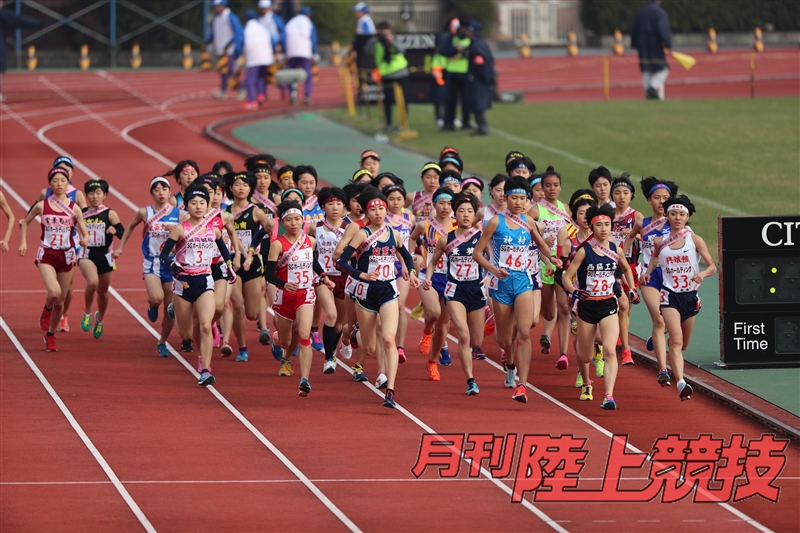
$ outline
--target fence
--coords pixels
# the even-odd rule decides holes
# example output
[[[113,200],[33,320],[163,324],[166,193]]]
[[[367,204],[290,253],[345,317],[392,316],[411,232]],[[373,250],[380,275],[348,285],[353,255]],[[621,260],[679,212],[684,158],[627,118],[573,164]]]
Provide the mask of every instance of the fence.
[[[580,0],[501,0],[498,5],[499,32],[515,40],[519,40],[522,34],[527,34],[530,44],[537,45],[562,45],[567,43],[569,31],[579,32],[580,28],[579,12],[580,6]]]
[[[376,24],[382,21],[387,21],[395,28],[405,23],[407,31],[416,32],[438,32],[441,28],[441,10],[438,2],[420,2],[406,3],[398,2],[394,4],[378,4],[371,7],[371,16]],[[406,13],[412,15],[409,21],[404,20],[404,9]]]

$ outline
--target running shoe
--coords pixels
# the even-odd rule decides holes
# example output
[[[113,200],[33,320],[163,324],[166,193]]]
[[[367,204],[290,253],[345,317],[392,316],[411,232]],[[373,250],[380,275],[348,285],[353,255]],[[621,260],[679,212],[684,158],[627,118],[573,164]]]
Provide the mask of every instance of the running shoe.
[[[473,348],[471,349],[472,353],[472,358],[475,360],[485,360],[487,357],[485,353],[483,352],[481,348]]]
[[[451,366],[452,362],[451,355],[450,357],[449,349],[446,344],[440,351],[439,364],[446,366]]]
[[[622,356],[621,363],[623,365],[630,365],[634,364],[632,357],[631,351],[632,350],[628,349],[621,352]]]
[[[671,385],[669,372],[665,369],[661,369],[659,373],[657,378],[657,382],[663,387],[669,386]]]
[[[283,359],[278,374],[280,376],[290,376],[294,373],[291,367],[291,361]]]
[[[601,403],[600,408],[606,410],[616,410],[617,406],[615,401],[612,396],[606,395]]]
[[[478,395],[479,393],[479,389],[476,383],[476,382],[473,381],[469,383],[466,391],[466,395]]]
[[[222,357],[229,357],[232,355],[233,351],[231,345],[227,342],[223,342],[221,348],[221,353]]]
[[[46,352],[57,352],[58,350],[55,341],[55,336],[53,335],[46,335],[43,340],[44,340],[46,347]]]
[[[618,337],[616,344],[616,348],[617,352],[621,352],[622,350],[622,343],[621,338]]]
[[[252,102],[245,102],[241,104],[241,108],[244,110],[258,110],[259,108],[259,103],[256,101]]]
[[[604,376],[604,365],[605,365],[604,361],[601,357],[600,359],[593,359],[595,370],[596,377],[601,378]]]
[[[82,317],[81,324],[80,323],[81,330],[85,332],[89,332],[91,329],[91,313],[84,313]]]
[[[95,320],[95,324],[92,332],[94,339],[98,339],[102,336],[104,329],[104,322],[98,320],[99,312],[95,312],[94,316]]]
[[[690,397],[693,392],[693,388],[690,384],[686,383],[681,389],[680,387],[679,396],[682,402],[683,401],[690,400]]]
[[[153,323],[157,322],[158,317],[158,313],[159,311],[158,306],[148,306],[147,315],[148,319]]]
[[[555,364],[555,367],[560,370],[564,370],[567,369],[569,365],[568,358],[566,354],[561,354],[561,355]]]
[[[571,322],[570,330],[572,335],[577,335],[577,321],[573,320]]]
[[[496,329],[496,323],[494,314],[491,314],[490,310],[487,305],[486,310],[486,317],[484,327],[484,336],[488,337],[493,335]]]
[[[171,356],[168,348],[166,344],[164,343],[159,343],[157,346],[158,355],[163,358]]]
[[[350,335],[350,345],[352,349],[358,349],[359,345],[357,335],[359,330],[359,326],[357,322],[351,330]]]
[[[312,331],[310,336],[312,348],[315,350],[320,351],[322,350],[324,346],[318,331]]]
[[[604,354],[603,353],[603,348],[602,344],[594,343],[595,351],[594,359],[602,359]]]
[[[325,360],[323,367],[323,373],[326,374],[331,374],[335,373],[336,369],[336,359],[334,358],[335,359]]]
[[[49,310],[45,305],[42,313],[40,317],[40,328],[44,331],[48,331],[50,326],[50,322],[53,310],[52,306]]]
[[[201,386],[206,387],[210,385],[214,385],[216,381],[214,376],[211,373],[209,369],[202,369],[202,371],[197,385]]]
[[[378,376],[375,383],[375,387],[379,389],[383,389],[387,387],[388,378],[386,376],[382,371]]]
[[[423,333],[419,343],[418,348],[421,354],[427,356],[430,354],[431,345],[432,337],[432,332],[425,332],[423,329]]]
[[[592,389],[592,385],[585,385],[587,386],[583,387],[580,395],[580,400],[583,401],[589,401],[593,400]]]
[[[352,356],[352,349],[351,345],[342,343],[340,346],[339,351],[339,355],[345,360],[349,360]]]
[[[175,316],[174,311],[174,302],[170,302],[167,307],[167,313],[169,317],[169,318],[174,320]]]
[[[389,408],[396,408],[396,404],[394,396],[394,393],[391,391],[387,391],[383,402],[383,406]]]
[[[68,332],[70,331],[66,315],[62,316],[57,327],[56,331],[59,332]]]
[[[545,335],[541,335],[539,342],[540,342],[541,349],[541,353],[545,354],[549,354],[551,346],[551,342],[549,336]]]
[[[527,399],[526,389],[524,385],[521,384],[516,387],[512,396],[512,399],[522,403],[527,403],[528,397]]]
[[[219,327],[215,322],[212,326],[212,328],[214,339],[213,347],[217,349],[220,345],[222,339],[222,335],[221,331]]]
[[[259,336],[259,340],[260,344],[266,346],[270,344],[270,333],[268,329],[263,329],[262,331],[261,329]]]
[[[410,316],[412,320],[418,320],[423,316],[424,312],[424,308],[422,302],[420,301],[411,312]]]
[[[256,319],[256,330],[260,332],[263,329],[260,322],[260,319]]]
[[[652,351],[654,350],[654,346],[652,338],[652,336],[649,336],[646,342],[646,348],[648,351]]]
[[[400,364],[404,363],[407,361],[407,357],[405,354],[404,348],[402,347],[398,347],[398,360]]]
[[[583,379],[580,370],[578,370],[576,379],[575,384],[575,388],[579,388],[583,387]]]
[[[238,354],[236,358],[236,362],[247,362],[249,358],[249,350],[240,348]]]
[[[361,382],[368,381],[368,377],[365,375],[363,366],[361,363],[357,363],[353,368],[353,379],[357,382]]]
[[[271,351],[274,358],[279,361],[283,360],[284,349],[281,346],[277,331],[274,331],[272,338],[272,344]]]
[[[184,339],[186,340],[182,340],[181,345],[180,351],[183,352],[190,353],[194,351],[193,348],[193,343],[191,339]]]
[[[311,388],[310,382],[305,378],[301,378],[299,385],[299,396],[306,397],[311,392]]]
[[[510,369],[506,367],[506,375],[504,384],[506,388],[515,388],[517,369]]]
[[[428,379],[432,381],[440,381],[440,375],[438,369],[438,364],[434,361],[426,361],[426,368],[428,372]]]

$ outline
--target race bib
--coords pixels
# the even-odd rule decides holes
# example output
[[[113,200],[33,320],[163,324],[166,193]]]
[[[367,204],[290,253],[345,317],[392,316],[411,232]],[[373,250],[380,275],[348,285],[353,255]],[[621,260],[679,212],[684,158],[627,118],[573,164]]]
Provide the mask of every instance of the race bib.
[[[66,250],[65,249],[64,255],[65,253],[65,262],[69,265],[73,265],[76,261],[76,252],[74,248],[70,248]]]
[[[669,292],[661,288],[660,293],[660,305],[665,305],[663,306],[669,305]]]
[[[288,266],[288,273],[289,281],[296,284],[298,288],[311,288],[313,279],[311,262],[307,261],[298,261],[296,262],[290,262]]]
[[[251,230],[236,230],[236,234],[237,238],[241,241],[244,250],[249,250],[252,240],[252,234]]]
[[[283,289],[279,287],[276,292],[275,297],[273,303],[273,307],[281,306],[282,304],[284,290]]]
[[[507,270],[522,271],[526,271],[528,267],[528,246],[523,246],[507,245],[505,244],[500,246],[499,267],[504,268]]]
[[[613,295],[613,288],[615,280],[613,270],[603,270],[601,271],[597,271],[589,272],[586,278],[587,282],[587,286],[586,290],[589,292],[591,297],[603,297]]]
[[[45,244],[50,248],[56,250],[64,250],[72,247],[70,237],[72,229],[68,226],[50,226],[45,226],[44,239]]]
[[[444,293],[446,298],[453,298],[455,294],[457,285],[455,283],[449,282],[446,285]]]
[[[365,299],[367,294],[369,285],[362,281],[358,281],[354,288],[354,294],[356,298],[363,300]]]
[[[105,223],[86,223],[85,225],[89,236],[88,247],[91,248],[105,247],[106,242]]]
[[[330,276],[340,276],[342,273],[335,266],[332,256],[334,251],[334,247],[326,247],[318,246],[319,261],[324,271]]]
[[[194,267],[210,267],[214,256],[215,242],[209,239],[204,240],[193,240],[188,242],[187,245],[185,255],[185,266]]]
[[[447,272],[445,262],[444,255],[442,255],[437,263],[435,268],[434,273],[440,273],[444,274]],[[427,251],[428,257],[433,257],[434,252],[435,250],[435,246],[427,246]]]
[[[449,259],[449,269],[450,277],[454,279],[458,282],[471,281],[475,281],[479,279],[479,266],[471,257],[465,256],[456,256]]]
[[[394,272],[395,256],[371,255],[369,259],[368,273],[377,272],[378,274],[378,280],[383,281],[388,281],[394,279]]]

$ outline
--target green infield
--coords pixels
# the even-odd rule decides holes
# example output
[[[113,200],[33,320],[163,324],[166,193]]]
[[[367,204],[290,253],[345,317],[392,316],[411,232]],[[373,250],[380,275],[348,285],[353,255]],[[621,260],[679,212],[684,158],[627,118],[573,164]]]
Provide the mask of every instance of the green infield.
[[[503,158],[511,149],[520,150],[532,158],[540,171],[552,164],[563,177],[562,202],[577,188],[588,187],[588,171],[602,163],[614,173],[629,172],[637,183],[640,177],[651,175],[676,182],[695,204],[698,213],[691,219],[695,230],[706,238],[715,254],[718,215],[795,213],[800,211],[800,133],[798,126],[800,102],[797,98],[758,99],[638,101],[525,104],[499,104],[487,114],[492,131],[486,138],[459,132],[443,133],[435,126],[431,106],[413,105],[409,112],[411,127],[419,133],[418,137],[401,142],[403,146],[435,157],[444,145],[456,146],[465,161],[467,170],[489,177],[503,170]],[[377,110],[373,107],[371,120],[361,115],[350,117],[345,110],[330,111],[328,116],[372,135],[381,129]],[[632,206],[650,215],[643,195],[638,191]]]

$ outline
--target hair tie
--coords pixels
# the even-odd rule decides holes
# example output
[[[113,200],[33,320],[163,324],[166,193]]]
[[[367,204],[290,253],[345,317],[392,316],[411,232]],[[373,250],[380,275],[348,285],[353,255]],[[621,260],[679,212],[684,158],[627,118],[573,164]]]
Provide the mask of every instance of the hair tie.
[[[454,197],[450,194],[446,193],[441,193],[435,197],[433,201],[435,203],[443,199],[450,201]]]
[[[592,218],[590,222],[590,225],[592,225],[599,221],[603,221],[606,220],[610,222],[612,220],[611,219],[608,215],[600,214]]]
[[[665,184],[662,183],[658,183],[652,187],[649,192],[647,196],[652,195],[653,192],[658,189],[665,189],[671,193],[672,192],[670,188]]]
[[[288,208],[281,216],[281,220],[285,219],[287,216],[292,215],[298,215],[302,217],[303,215],[302,211],[296,208]]]

